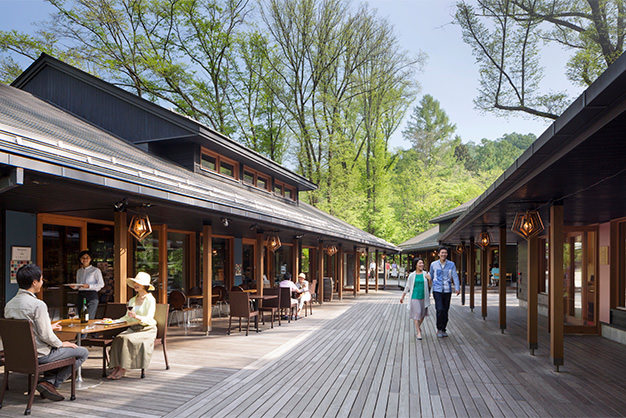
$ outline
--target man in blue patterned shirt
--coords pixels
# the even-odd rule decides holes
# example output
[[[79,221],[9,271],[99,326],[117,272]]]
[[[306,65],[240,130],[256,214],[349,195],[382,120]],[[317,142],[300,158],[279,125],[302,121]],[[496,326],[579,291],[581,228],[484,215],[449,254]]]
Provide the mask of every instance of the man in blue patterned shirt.
[[[452,281],[454,281],[454,290],[458,296],[460,292],[460,288],[458,275],[454,262],[447,260],[448,250],[444,247],[440,247],[438,251],[439,260],[432,262],[430,266],[430,273],[433,283],[433,295],[435,302],[435,306],[437,314],[437,338],[447,337],[446,328],[448,321],[448,313],[450,304],[452,289]]]

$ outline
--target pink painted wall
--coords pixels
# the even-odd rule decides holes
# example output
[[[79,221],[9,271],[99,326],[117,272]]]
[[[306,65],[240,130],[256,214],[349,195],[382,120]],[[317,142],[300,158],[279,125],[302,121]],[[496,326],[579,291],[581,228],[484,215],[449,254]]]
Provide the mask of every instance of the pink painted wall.
[[[609,323],[610,319],[610,266],[599,264],[599,276],[598,280],[599,288],[599,320],[602,322]],[[609,246],[610,242],[610,223],[604,223],[599,225],[599,246]]]

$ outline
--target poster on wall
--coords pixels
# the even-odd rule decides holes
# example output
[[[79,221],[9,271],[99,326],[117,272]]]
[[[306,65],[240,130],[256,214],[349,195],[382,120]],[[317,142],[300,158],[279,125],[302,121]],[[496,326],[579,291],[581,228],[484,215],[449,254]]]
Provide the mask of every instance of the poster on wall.
[[[16,274],[20,267],[27,264],[31,263],[31,253],[32,255],[31,247],[22,247],[12,246],[11,250],[10,273],[10,283],[15,284],[17,283]]]

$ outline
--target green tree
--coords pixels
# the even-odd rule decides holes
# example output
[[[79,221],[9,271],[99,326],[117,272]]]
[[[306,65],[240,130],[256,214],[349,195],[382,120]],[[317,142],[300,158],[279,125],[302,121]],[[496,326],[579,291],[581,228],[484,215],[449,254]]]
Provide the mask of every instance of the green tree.
[[[464,41],[471,46],[480,68],[480,91],[475,103],[478,108],[489,111],[504,112],[517,111],[540,117],[556,119],[568,103],[565,93],[546,91],[540,84],[544,73],[540,63],[539,48],[541,42],[555,43],[571,51],[572,55],[567,66],[567,75],[570,80],[585,86],[590,84],[624,51],[625,17],[626,5],[625,0],[477,0],[471,1],[461,0],[457,5],[455,20],[462,27]]]

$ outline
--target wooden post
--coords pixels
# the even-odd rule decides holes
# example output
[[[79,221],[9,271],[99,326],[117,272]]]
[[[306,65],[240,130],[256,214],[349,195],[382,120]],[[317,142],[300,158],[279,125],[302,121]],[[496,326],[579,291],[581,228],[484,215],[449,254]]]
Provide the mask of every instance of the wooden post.
[[[292,248],[292,256],[293,274],[293,278],[297,281],[298,274],[300,273],[300,258],[299,243],[299,239],[295,238],[294,237],[294,242]]]
[[[507,234],[506,225],[500,226],[499,249],[499,275],[500,273],[499,282],[499,323],[502,334],[506,328],[506,252],[506,244]]]
[[[563,365],[564,359],[563,345],[564,323],[563,297],[563,206],[562,204],[553,204],[550,209],[549,243],[550,261],[550,283],[549,296],[551,304],[550,317],[550,326],[551,330],[550,335],[550,355],[557,372],[559,371],[559,366]]]
[[[527,303],[527,340],[531,355],[534,355],[534,350],[538,348],[538,291],[539,269],[539,262],[538,258],[539,252],[539,240],[536,238],[530,238],[527,243]]]
[[[355,256],[354,277],[353,296],[356,297],[359,290],[360,283],[360,254],[357,249],[356,251],[355,249]]]
[[[207,336],[211,329],[212,315],[212,233],[212,225],[203,225],[203,234],[202,238],[203,242],[202,255],[203,271],[202,271],[203,311],[203,330]]]
[[[317,294],[318,298],[318,302],[320,305],[323,304],[324,294],[324,283],[323,279],[324,275],[324,251],[323,244],[320,240],[317,251],[318,271],[318,283],[317,287],[318,289]]]
[[[160,225],[159,234],[159,244],[158,248],[159,256],[159,282],[158,287],[159,291],[158,295],[159,297],[158,302],[162,304],[167,303],[168,285],[167,240],[167,224]]]
[[[380,254],[378,250],[376,250],[375,253],[375,261],[376,265],[375,272],[375,291],[378,292],[379,284],[379,270]]]
[[[127,287],[126,280],[128,277],[127,271],[128,259],[128,251],[127,212],[115,212],[114,215],[114,301],[117,303],[127,303]]]
[[[487,253],[488,249],[485,247],[481,247],[481,261],[480,259],[481,267],[481,300],[482,316],[485,320],[487,316],[487,292],[488,274]]]
[[[467,253],[468,261],[467,271],[468,273],[468,280],[470,288],[470,297],[469,304],[471,312],[473,312],[475,305],[475,269],[476,257],[474,239],[472,236],[469,241],[468,254]]]
[[[263,285],[264,263],[264,244],[263,233],[258,232],[255,246],[256,254],[255,278],[256,280],[257,293],[262,296],[263,294]],[[269,263],[269,256],[268,261]]]
[[[625,268],[624,266],[620,266],[620,243],[619,245],[620,237],[620,221],[610,221],[609,238],[609,309],[615,309],[620,303],[620,268]]]
[[[337,256],[338,254],[338,299],[342,301],[343,294],[344,278],[343,253],[341,245],[340,246],[339,244]]]
[[[370,267],[369,269],[370,262],[370,258],[369,260],[370,253],[368,248],[366,254],[367,254],[365,262],[365,272],[366,270],[365,279],[365,293],[368,294],[369,292],[369,281]]]
[[[384,278],[383,286],[383,290],[386,290],[386,286],[388,277],[388,272],[389,274],[387,267],[388,262],[387,257],[389,256],[385,254],[385,256],[383,259]]]

